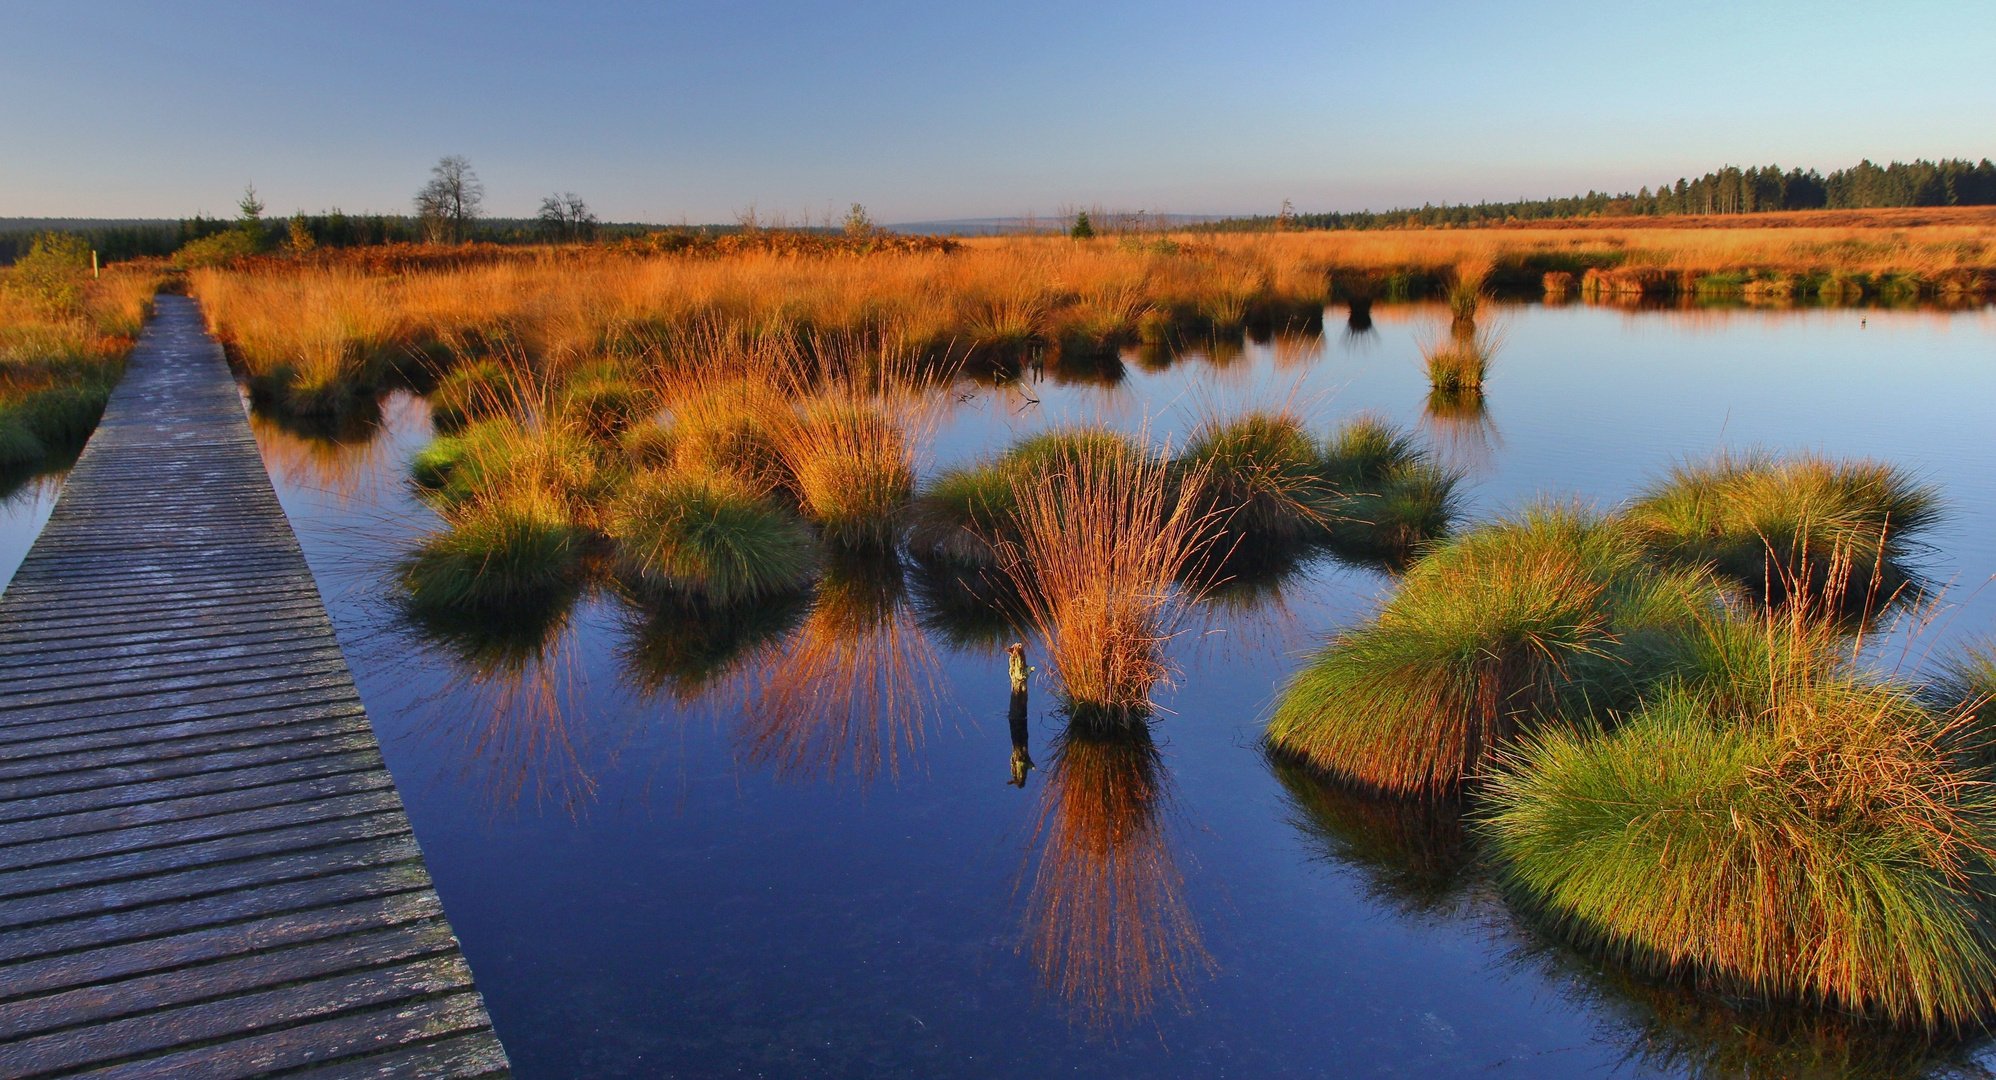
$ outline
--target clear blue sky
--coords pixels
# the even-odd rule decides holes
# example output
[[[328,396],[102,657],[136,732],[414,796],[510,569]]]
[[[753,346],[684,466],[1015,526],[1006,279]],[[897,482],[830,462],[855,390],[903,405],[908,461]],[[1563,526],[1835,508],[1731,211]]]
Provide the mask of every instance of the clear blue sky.
[[[0,215],[161,216],[230,212],[244,182],[254,181],[272,210],[403,210],[438,155],[466,154],[486,184],[491,214],[528,214],[549,191],[575,190],[607,219],[726,221],[751,204],[797,217],[860,202],[887,221],[1002,215],[1082,203],[1189,213],[1272,212],[1286,197],[1306,211],[1634,188],[1731,162],[1831,167],[1871,159],[1996,155],[1996,2],[1966,2],[1376,3],[803,3],[41,2],[0,1]]]

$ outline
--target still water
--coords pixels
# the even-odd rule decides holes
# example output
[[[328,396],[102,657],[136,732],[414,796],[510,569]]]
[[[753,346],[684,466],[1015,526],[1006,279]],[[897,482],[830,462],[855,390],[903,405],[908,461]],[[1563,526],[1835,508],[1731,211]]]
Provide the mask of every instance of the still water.
[[[631,611],[613,596],[585,596],[537,647],[495,651],[419,632],[398,619],[388,591],[393,560],[435,521],[408,493],[404,466],[429,435],[422,402],[396,394],[375,424],[328,442],[255,421],[265,460],[317,577],[438,886],[520,1077],[1581,1076],[1803,1071],[1909,1074],[1979,1068],[1980,1044],[1928,1050],[1802,1018],[1748,1016],[1604,971],[1541,943],[1485,886],[1447,809],[1417,815],[1334,791],[1270,764],[1256,739],[1276,686],[1320,640],[1373,605],[1391,582],[1329,561],[1305,567],[1270,594],[1200,612],[1174,647],[1180,675],[1148,740],[1065,740],[1041,686],[1026,719],[1035,770],[1015,788],[1003,639],[983,638],[926,605],[923,584],[890,565],[845,569],[814,609],[780,613],[772,639],[704,683],[700,636]],[[1290,403],[1326,424],[1368,410],[1416,428],[1468,472],[1471,519],[1547,494],[1613,504],[1677,459],[1750,446],[1881,457],[1913,468],[1952,500],[1925,570],[1951,587],[1949,604],[1881,661],[1914,670],[1934,647],[1996,627],[1996,448],[1996,312],[1648,311],[1527,306],[1501,309],[1502,344],[1482,415],[1429,415],[1418,343],[1443,329],[1439,308],[1377,308],[1369,332],[1351,332],[1335,310],[1323,334],[1234,343],[1077,382],[1049,372],[1009,387],[961,384],[937,425],[925,467],[952,465],[1054,422],[1104,421],[1174,442],[1212,411]],[[51,500],[18,494],[0,514],[0,574],[10,574]]]

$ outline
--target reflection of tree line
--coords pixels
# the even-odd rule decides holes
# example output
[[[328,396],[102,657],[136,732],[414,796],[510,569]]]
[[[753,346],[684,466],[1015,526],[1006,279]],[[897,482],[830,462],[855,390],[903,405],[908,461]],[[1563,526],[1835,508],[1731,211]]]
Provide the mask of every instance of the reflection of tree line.
[[[1870,1078],[1900,1080],[1934,1076],[1988,1077],[1992,1073],[1969,1059],[1987,1043],[1981,1032],[1959,1031],[1942,1037],[1827,1010],[1752,1006],[1715,994],[1641,977],[1555,940],[1514,908],[1479,857],[1475,825],[1459,797],[1394,797],[1336,782],[1283,755],[1271,752],[1268,764],[1284,788],[1291,823],[1327,864],[1353,872],[1367,897],[1409,919],[1479,924],[1502,948],[1507,968],[1528,978],[1552,984],[1568,1001],[1608,1017],[1624,1064],[1652,1072],[1699,1077]]]

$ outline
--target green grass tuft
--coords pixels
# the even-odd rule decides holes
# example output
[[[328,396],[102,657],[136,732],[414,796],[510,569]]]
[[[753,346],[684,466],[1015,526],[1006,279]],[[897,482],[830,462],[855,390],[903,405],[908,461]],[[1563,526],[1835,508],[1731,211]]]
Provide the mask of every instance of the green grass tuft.
[[[1604,708],[1627,704],[1656,673],[1651,660],[1665,649],[1646,643],[1696,619],[1714,603],[1714,592],[1699,574],[1660,571],[1648,563],[1631,537],[1606,518],[1572,507],[1541,505],[1449,540],[1409,569],[1399,590],[1374,619],[1335,638],[1285,689],[1267,734],[1273,745],[1334,774],[1377,788],[1407,792],[1447,792],[1482,769],[1491,750],[1551,717],[1585,718]]]
[[[1671,690],[1605,738],[1550,726],[1518,746],[1489,786],[1488,833],[1509,886],[1560,934],[1641,973],[1691,977],[1720,992],[1828,1006],[1929,1028],[1951,1027],[1987,1016],[1996,988],[1996,931],[1990,920],[1991,796],[1982,772],[1961,767],[1951,752],[1953,719],[1923,707],[1908,689],[1859,677],[1845,667],[1805,664],[1773,681],[1771,699],[1744,710],[1691,686]]]
[[[1322,476],[1318,447],[1300,419],[1290,412],[1249,411],[1230,418],[1210,418],[1195,431],[1176,460],[1179,471],[1204,468],[1207,479],[1201,490],[1203,513],[1210,515],[1215,524],[1247,543],[1295,543],[1321,533],[1325,523],[1322,508],[1333,490]]]
[[[426,538],[402,564],[401,581],[409,597],[418,607],[432,609],[498,611],[516,604],[532,604],[572,586],[579,575],[584,538],[557,502],[526,495],[475,507],[457,516],[447,528]]]
[[[808,585],[816,570],[815,546],[809,529],[793,515],[761,498],[739,480],[724,474],[685,474],[649,472],[633,477],[611,511],[607,525],[626,571],[647,585],[697,596],[717,605],[796,590]]]
[[[1625,513],[1630,524],[1661,556],[1681,564],[1707,564],[1771,604],[1795,599],[1844,609],[1877,610],[1915,584],[1908,562],[1913,538],[1939,521],[1943,505],[1938,490],[1891,465],[1863,459],[1836,460],[1808,453],[1781,457],[1758,451],[1678,465],[1661,481],[1647,486]]]

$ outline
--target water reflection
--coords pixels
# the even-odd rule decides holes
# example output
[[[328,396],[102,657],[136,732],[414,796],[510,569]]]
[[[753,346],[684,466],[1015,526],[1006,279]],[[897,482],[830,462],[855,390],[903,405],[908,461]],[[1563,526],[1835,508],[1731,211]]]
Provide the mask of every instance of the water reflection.
[[[1410,799],[1390,797],[1326,779],[1287,756],[1265,751],[1270,768],[1282,786],[1289,824],[1308,839],[1318,859],[1356,871],[1368,896],[1407,916],[1446,917],[1464,914],[1480,881],[1464,827],[1462,803],[1454,798]]]
[[[356,498],[367,479],[379,474],[378,464],[393,443],[380,437],[389,427],[408,428],[427,424],[427,406],[421,399],[403,391],[379,397],[362,397],[337,414],[302,416],[272,406],[252,397],[249,417],[252,434],[272,479],[284,485],[329,493],[346,502]]]
[[[578,813],[597,793],[587,745],[592,734],[583,707],[587,687],[581,676],[573,616],[582,591],[578,586],[511,608],[503,618],[448,612],[405,602],[396,604],[400,632],[380,636],[375,643],[401,652],[410,638],[432,663],[405,666],[406,671],[442,671],[442,677],[422,695],[425,731],[436,741],[454,747],[461,774],[478,788],[489,805],[509,808],[528,798]]]
[[[695,598],[654,592],[626,584],[620,590],[618,661],[624,681],[644,699],[663,697],[680,706],[695,703],[715,685],[772,653],[784,637],[800,627],[812,608],[809,593],[790,593],[722,607]]]
[[[720,688],[716,702],[729,709],[740,703],[734,739],[740,758],[788,780],[830,779],[848,772],[864,785],[884,771],[891,776],[920,750],[926,723],[940,713],[941,678],[939,661],[911,601],[905,565],[895,551],[839,553],[830,558],[807,617],[778,646],[757,656],[738,678]]]
[[[1149,1014],[1162,1001],[1187,1004],[1193,976],[1216,970],[1189,906],[1170,840],[1176,821],[1172,785],[1149,724],[1096,721],[1070,717],[1050,745],[1033,841],[1036,852],[1026,904],[1024,945],[1039,973],[1043,990],[1064,1002],[1085,1025],[1101,1027]]]
[[[1490,411],[1485,392],[1480,388],[1436,388],[1431,389],[1424,403],[1421,423],[1444,463],[1471,476],[1486,476],[1495,471],[1497,457],[1503,446],[1502,436]]]

